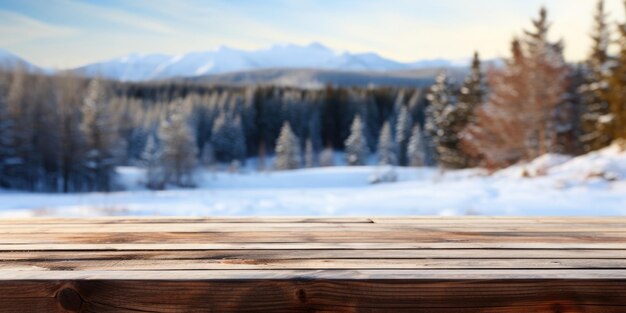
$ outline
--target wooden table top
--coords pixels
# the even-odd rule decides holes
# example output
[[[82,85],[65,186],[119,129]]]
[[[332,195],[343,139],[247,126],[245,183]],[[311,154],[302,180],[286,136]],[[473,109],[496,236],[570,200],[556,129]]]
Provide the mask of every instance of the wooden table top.
[[[360,311],[491,312],[626,312],[626,217],[564,218],[560,217],[532,218],[500,217],[296,218],[174,218],[160,217],[138,218],[111,218],[86,219],[47,218],[27,219],[0,219],[0,312],[125,311],[175,312],[194,311],[302,311]]]

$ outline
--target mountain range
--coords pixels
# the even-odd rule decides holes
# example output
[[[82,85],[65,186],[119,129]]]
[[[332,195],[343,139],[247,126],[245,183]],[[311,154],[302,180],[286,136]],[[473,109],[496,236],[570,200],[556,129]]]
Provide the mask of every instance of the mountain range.
[[[34,65],[25,60],[10,52],[0,48],[0,68],[5,69],[14,69],[19,67],[32,72],[47,72],[47,70]]]
[[[367,82],[367,77],[395,77],[398,72],[423,69],[462,67],[467,66],[468,60],[451,60],[439,59],[414,62],[400,62],[385,58],[375,53],[363,53],[337,52],[319,43],[312,43],[308,45],[297,45],[291,44],[275,45],[265,49],[251,51],[225,47],[203,52],[193,52],[177,55],[157,54],[133,54],[105,61],[85,65],[69,70],[78,74],[88,76],[98,76],[121,81],[138,81],[161,80],[180,78],[190,78],[220,82],[219,76],[231,81],[235,77],[242,77],[242,73],[254,72],[255,82],[269,76],[274,79],[279,71],[283,77],[286,73],[309,76],[312,72],[321,71],[325,76],[340,73],[347,78],[364,74]],[[33,71],[37,70],[48,73],[55,72],[55,70],[42,68],[32,64],[9,52],[0,49],[0,65],[6,68],[21,66]],[[245,73],[243,77],[252,77]],[[406,74],[399,75],[407,78]]]

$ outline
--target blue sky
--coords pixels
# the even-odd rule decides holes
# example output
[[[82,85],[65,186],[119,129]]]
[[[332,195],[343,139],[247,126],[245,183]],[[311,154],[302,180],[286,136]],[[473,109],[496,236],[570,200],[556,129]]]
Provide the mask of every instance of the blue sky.
[[[553,23],[552,38],[564,38],[566,45],[566,57],[571,60],[579,60],[587,54],[594,0],[380,0],[219,0],[211,1],[189,0],[114,0],[110,1],[80,0],[0,0],[0,47],[15,53],[38,65],[65,68],[125,55],[133,52],[144,53],[158,52],[172,54],[215,49],[221,46],[253,50],[284,43],[304,44],[320,42],[338,51],[375,52],[392,59],[403,61],[437,58],[459,59],[469,57],[476,48],[486,57],[506,56],[510,39],[530,25],[530,18],[536,16],[539,6],[546,5]],[[624,19],[624,9],[620,0],[606,0],[611,19],[618,22]]]

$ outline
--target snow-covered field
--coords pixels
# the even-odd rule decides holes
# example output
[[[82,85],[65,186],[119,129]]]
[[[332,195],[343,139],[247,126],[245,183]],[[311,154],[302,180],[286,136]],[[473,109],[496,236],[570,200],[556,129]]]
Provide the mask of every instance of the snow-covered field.
[[[194,189],[176,189],[161,191],[149,191],[141,187],[142,171],[136,168],[119,168],[120,180],[128,191],[107,193],[65,194],[46,194],[0,191],[0,216],[99,216],[103,215],[250,216],[277,216],[440,215],[626,215],[626,153],[616,145],[600,151],[575,158],[556,155],[546,155],[528,164],[516,166],[488,175],[483,170],[442,171],[432,168],[397,168],[398,182],[371,185],[368,180],[379,168],[374,166],[354,167],[343,166],[268,173],[253,172],[242,174],[203,172],[197,177],[198,187]]]

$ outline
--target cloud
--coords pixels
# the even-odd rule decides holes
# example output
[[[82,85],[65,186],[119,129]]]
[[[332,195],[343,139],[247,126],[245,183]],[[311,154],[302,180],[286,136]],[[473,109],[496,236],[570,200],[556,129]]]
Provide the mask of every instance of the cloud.
[[[157,33],[167,34],[171,34],[175,33],[172,27],[155,19],[131,13],[127,11],[120,9],[108,7],[101,5],[97,5],[76,1],[63,1],[62,3],[66,6],[68,10],[77,14],[82,14],[103,20],[107,20],[114,23]]]
[[[55,38],[71,36],[79,33],[79,30],[73,28],[62,26],[48,24],[21,14],[3,10],[0,10],[0,45],[7,46],[43,39]]]
[[[485,59],[508,55],[509,43],[512,37],[531,27],[530,19],[536,17],[540,5],[546,5],[553,27],[550,33],[551,39],[564,39],[566,46],[565,52],[568,60],[575,61],[585,58],[591,45],[589,35],[592,25],[592,14],[596,0],[475,0],[471,1],[443,0],[429,2],[418,0],[389,0],[384,2],[373,0],[320,1],[316,0],[276,0],[258,1],[236,0],[114,0],[110,1],[20,0],[11,6],[4,3],[4,10],[10,7],[15,11],[0,11],[0,40],[1,45],[42,64],[67,66],[105,59],[133,52],[145,53],[158,52],[172,54],[213,49],[223,45],[246,49],[259,49],[278,43],[307,44],[316,40],[339,51],[364,52],[375,52],[400,61],[412,61],[431,58],[446,58],[455,59],[468,57],[477,49]],[[615,23],[625,19],[622,0],[605,0],[613,32]],[[37,40],[51,37],[55,40]],[[79,35],[67,36],[80,31]],[[28,40],[28,45],[19,43]]]
[[[79,2],[71,2],[80,9],[90,14],[115,23],[149,31],[157,33],[168,34],[174,33],[173,32],[172,28],[165,24],[156,20],[127,12],[127,11],[107,7]]]

